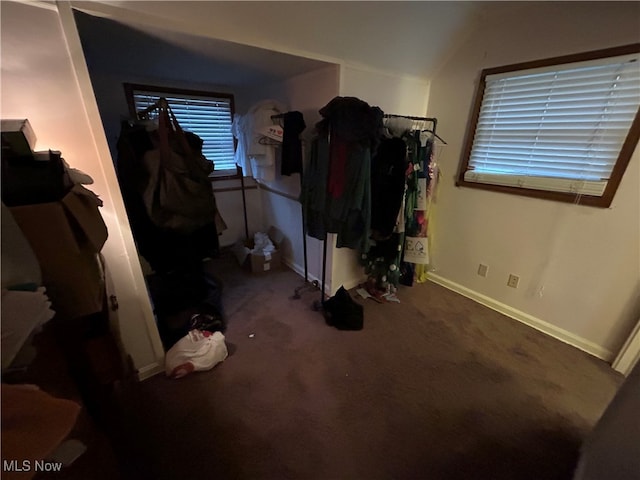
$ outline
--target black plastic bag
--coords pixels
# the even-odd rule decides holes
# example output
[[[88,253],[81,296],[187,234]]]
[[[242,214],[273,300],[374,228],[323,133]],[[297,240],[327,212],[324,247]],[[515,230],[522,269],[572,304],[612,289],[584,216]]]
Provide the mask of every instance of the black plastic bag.
[[[326,320],[327,324],[341,330],[361,330],[363,327],[363,306],[355,302],[351,297],[346,289],[342,285],[333,297],[324,302],[324,309],[326,314]]]

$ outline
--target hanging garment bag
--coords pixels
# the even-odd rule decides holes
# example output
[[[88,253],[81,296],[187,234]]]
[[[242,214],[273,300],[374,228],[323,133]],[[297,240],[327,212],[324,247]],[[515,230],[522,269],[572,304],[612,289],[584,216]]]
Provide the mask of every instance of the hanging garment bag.
[[[213,170],[213,164],[204,157],[194,144],[202,141],[196,136],[191,134],[197,142],[188,142],[187,137],[165,99],[158,101],[159,125],[158,131],[159,141],[159,148],[150,150],[144,155],[143,162],[149,174],[149,179],[143,193],[146,210],[152,222],[158,227],[183,233],[190,233],[205,225],[215,221],[217,209],[209,175]]]

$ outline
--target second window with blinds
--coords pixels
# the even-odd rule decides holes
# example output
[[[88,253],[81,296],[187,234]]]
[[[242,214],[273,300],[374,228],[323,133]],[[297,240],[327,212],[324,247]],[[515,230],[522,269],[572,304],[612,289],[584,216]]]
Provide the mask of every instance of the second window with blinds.
[[[168,102],[180,125],[185,131],[189,131],[199,136],[203,141],[203,155],[214,164],[213,180],[217,178],[224,179],[240,177],[240,172],[234,160],[234,140],[231,129],[234,111],[234,97],[230,94],[182,89],[166,87],[125,83],[124,86],[130,114],[137,117],[137,113],[154,104],[159,98],[164,97]]]
[[[463,150],[457,185],[602,207],[609,206],[640,137],[640,44],[483,70],[477,92],[466,143]]]

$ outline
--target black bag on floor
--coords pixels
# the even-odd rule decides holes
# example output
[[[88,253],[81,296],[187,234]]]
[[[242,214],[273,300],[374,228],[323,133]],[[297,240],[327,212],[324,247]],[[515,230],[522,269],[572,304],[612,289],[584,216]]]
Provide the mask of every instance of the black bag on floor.
[[[355,302],[350,296],[347,290],[342,285],[333,297],[324,302],[324,309],[327,314],[326,319],[327,324],[341,330],[361,330],[363,327],[363,306]]]

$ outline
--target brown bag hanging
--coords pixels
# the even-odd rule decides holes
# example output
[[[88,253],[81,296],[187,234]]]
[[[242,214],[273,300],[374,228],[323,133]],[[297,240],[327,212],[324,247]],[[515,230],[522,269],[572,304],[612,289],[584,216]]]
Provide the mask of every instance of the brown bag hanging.
[[[209,175],[213,169],[212,163],[190,146],[185,134],[165,99],[158,101],[159,126],[158,130],[159,140],[159,148],[146,152],[144,162],[149,172],[149,181],[143,193],[144,200],[148,215],[154,224],[162,228],[188,233],[215,221],[217,209]]]

